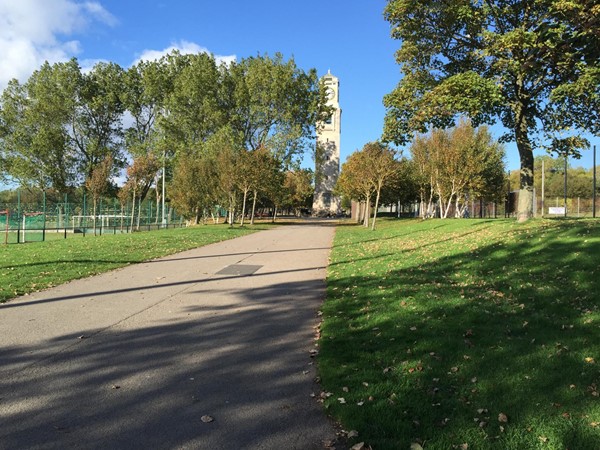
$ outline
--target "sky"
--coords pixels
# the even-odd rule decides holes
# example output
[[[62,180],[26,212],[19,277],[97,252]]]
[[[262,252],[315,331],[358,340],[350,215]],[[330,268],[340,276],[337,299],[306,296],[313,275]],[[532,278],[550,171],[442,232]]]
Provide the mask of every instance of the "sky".
[[[386,0],[311,0],[293,1],[271,0],[104,0],[91,1],[71,0],[0,0],[0,91],[12,77],[24,82],[46,60],[52,63],[76,57],[84,69],[91,68],[97,61],[113,61],[126,69],[140,59],[152,59],[177,48],[184,53],[208,52],[225,61],[259,55],[282,53],[286,59],[293,57],[297,65],[304,70],[315,68],[321,76],[329,71],[340,79],[340,101],[342,112],[341,161],[368,142],[379,139],[382,133],[384,116],[383,96],[393,90],[400,79],[400,69],[393,57],[400,43],[390,38],[390,27],[383,17]],[[507,169],[519,169],[519,159],[515,144],[507,144]],[[592,151],[586,151],[582,160],[572,163],[589,168],[592,164]],[[491,129],[496,138],[504,131],[499,125]]]

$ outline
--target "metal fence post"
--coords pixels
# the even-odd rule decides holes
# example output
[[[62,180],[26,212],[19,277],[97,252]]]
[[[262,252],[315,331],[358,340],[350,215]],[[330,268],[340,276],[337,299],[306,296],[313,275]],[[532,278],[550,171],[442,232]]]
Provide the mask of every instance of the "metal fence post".
[[[46,229],[46,192],[44,189],[43,194],[43,222],[42,237],[42,241],[45,241]]]
[[[84,190],[83,197],[83,203],[82,232],[84,238],[86,234],[86,215],[87,211],[86,204],[87,198],[86,193]]]
[[[20,243],[20,237],[21,229],[20,231],[21,215],[21,199],[20,190],[17,190],[17,243]]]
[[[593,201],[592,212],[593,218],[597,217],[596,216],[596,145],[594,145],[593,148],[593,196],[592,203]]]

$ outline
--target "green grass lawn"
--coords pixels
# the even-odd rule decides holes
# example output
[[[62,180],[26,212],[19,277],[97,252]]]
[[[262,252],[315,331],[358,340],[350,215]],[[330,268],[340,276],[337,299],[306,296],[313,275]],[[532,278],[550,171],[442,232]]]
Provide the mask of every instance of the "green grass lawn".
[[[34,242],[17,245],[0,245],[0,302],[25,294],[51,287],[74,279],[81,278],[107,271],[130,264],[136,263],[220,241],[241,236],[262,229],[266,229],[269,225],[263,224],[241,228],[230,228],[225,225],[213,225],[125,234],[95,236],[69,235],[68,239],[52,239],[46,242]]]
[[[537,220],[521,225],[512,220],[382,220],[374,233],[357,226],[338,226],[328,274],[328,296],[323,308],[319,361],[325,407],[348,431],[356,430],[359,437],[350,439],[350,444],[363,441],[375,449],[447,449],[600,449],[600,222],[588,220]]]

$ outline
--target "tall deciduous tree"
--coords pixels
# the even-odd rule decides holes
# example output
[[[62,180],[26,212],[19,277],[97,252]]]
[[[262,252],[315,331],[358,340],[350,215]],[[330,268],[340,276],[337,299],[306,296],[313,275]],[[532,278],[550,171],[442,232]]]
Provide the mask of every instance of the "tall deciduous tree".
[[[108,189],[110,182],[110,177],[112,170],[113,161],[110,155],[106,155],[104,160],[94,168],[90,177],[86,181],[85,185],[88,191],[91,193],[93,201],[93,225],[94,235],[96,235],[96,226],[97,208],[100,198]]]
[[[364,202],[365,206],[365,212],[363,220],[363,226],[369,227],[370,215],[369,211],[372,196],[375,188],[368,178],[364,176],[367,162],[364,152],[358,151],[354,151],[347,159],[342,166],[341,172],[335,187],[335,191],[340,194],[344,195],[355,201]]]
[[[385,97],[387,112],[384,137],[397,143],[406,143],[414,131],[425,132],[430,125],[441,128],[452,126],[457,112],[469,116],[475,124],[492,123],[497,117],[511,133],[504,138],[516,141],[521,163],[520,193],[518,219],[526,220],[532,216],[533,180],[534,162],[532,136],[539,128],[557,129],[570,125],[597,132],[593,120],[577,120],[581,116],[597,117],[600,50],[600,36],[597,32],[600,12],[594,0],[491,0],[487,1],[389,0],[384,15],[392,26],[392,36],[403,43],[396,56],[404,75],[396,89]]]
[[[78,157],[79,172],[85,180],[90,176],[95,166],[100,164],[108,154],[114,160],[114,170],[122,169],[124,163],[122,152],[122,141],[123,137],[122,118],[125,108],[122,101],[124,81],[124,70],[115,63],[98,63],[90,73],[82,74],[78,89],[76,111],[72,127],[72,135]]]
[[[379,142],[373,142],[365,145],[363,149],[367,157],[366,175],[373,185],[376,196],[374,211],[374,215],[372,223],[372,230],[374,230],[377,216],[377,212],[379,205],[382,190],[386,182],[389,182],[392,177],[400,171],[400,167],[399,162],[396,158],[396,151],[393,149]]]
[[[165,103],[165,114],[161,118],[160,123],[165,132],[169,145],[175,148],[177,153],[182,152],[199,151],[205,141],[225,125],[225,115],[219,87],[222,74],[217,65],[213,56],[205,53],[193,55],[180,55],[176,53],[168,57],[169,71],[168,79],[172,80],[173,87]]]
[[[287,207],[294,209],[295,215],[300,217],[302,208],[309,208],[312,204],[312,200],[314,192],[313,181],[314,175],[312,171],[307,169],[301,169],[297,170],[290,170],[285,173],[284,185],[284,189],[286,196],[285,203]]]
[[[166,177],[164,173],[173,153],[165,142],[164,134],[158,125],[158,120],[165,115],[166,111],[165,103],[173,88],[172,73],[168,66],[168,55],[157,61],[140,61],[126,71],[124,78],[125,82],[123,96],[124,106],[133,119],[132,124],[125,132],[125,146],[132,158],[151,155],[160,160],[162,164],[162,171],[158,172],[154,182],[157,211],[162,197],[162,183]],[[143,192],[141,196],[145,196],[148,192]]]
[[[0,101],[0,120],[3,124],[3,134],[0,138],[7,167],[8,174],[23,185],[32,185],[44,190],[51,188],[63,193],[73,186],[75,177],[74,156],[71,146],[71,137],[68,131],[68,125],[73,121],[76,91],[80,73],[78,63],[74,60],[64,63],[50,64],[46,62],[22,86],[17,80],[12,80],[2,94]]]
[[[131,194],[133,203],[132,207],[131,226],[133,229],[136,211],[136,202],[138,203],[137,220],[137,227],[139,228],[141,213],[139,207],[143,198],[143,193],[147,192],[147,188],[153,181],[156,174],[160,168],[159,161],[152,155],[147,155],[136,158],[133,162],[127,169],[127,180],[125,190]]]
[[[460,217],[465,207],[467,197],[475,195],[491,198],[497,197],[503,183],[504,162],[503,164],[504,150],[492,137],[486,127],[474,129],[468,121],[462,121],[452,130],[433,130],[430,134],[417,137],[410,148],[413,159],[418,163],[416,167],[419,172],[427,174],[427,178],[422,178],[431,188],[427,202],[431,202],[434,192],[440,205],[440,216],[445,219],[454,204],[456,215]]]
[[[341,173],[336,185],[336,190],[354,200],[365,201],[366,211],[364,219],[364,226],[368,228],[370,219],[370,210],[372,196],[375,195],[375,211],[371,227],[374,229],[382,190],[387,182],[391,180],[393,176],[399,172],[400,168],[399,162],[396,158],[396,151],[381,142],[372,142],[366,144],[363,149],[352,154],[343,165]]]
[[[208,155],[203,155],[181,154],[178,158],[174,172],[174,176],[170,185],[170,197],[173,204],[177,209],[186,219],[190,219],[194,225],[198,224],[200,217],[205,217],[207,211],[210,211],[217,203],[218,176],[214,158]]]
[[[280,189],[283,181],[281,169],[282,163],[267,147],[262,146],[257,149],[252,151],[252,160],[253,164],[252,175],[255,177],[253,187],[253,199],[251,215],[251,224],[254,224],[256,205],[260,193],[268,196],[270,192],[275,192]]]
[[[228,120],[233,129],[242,134],[245,148],[254,150],[262,146],[270,148],[285,165],[289,165],[294,158],[302,154],[312,143],[311,139],[316,123],[327,116],[325,92],[321,87],[315,70],[304,71],[298,68],[293,59],[285,61],[282,55],[278,53],[272,58],[267,55],[247,58],[231,65],[227,72],[224,88],[226,93],[224,97],[227,104]]]

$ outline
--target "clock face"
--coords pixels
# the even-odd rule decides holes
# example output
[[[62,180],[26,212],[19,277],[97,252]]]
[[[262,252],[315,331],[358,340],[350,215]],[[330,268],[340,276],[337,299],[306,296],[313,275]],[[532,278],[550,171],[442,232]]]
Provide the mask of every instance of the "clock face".
[[[333,100],[335,96],[335,91],[331,88],[327,88],[326,93],[328,99]]]

